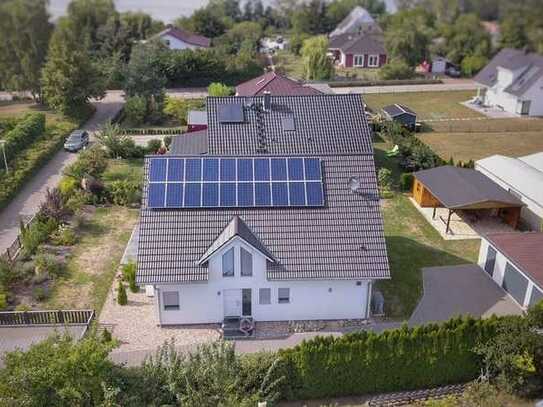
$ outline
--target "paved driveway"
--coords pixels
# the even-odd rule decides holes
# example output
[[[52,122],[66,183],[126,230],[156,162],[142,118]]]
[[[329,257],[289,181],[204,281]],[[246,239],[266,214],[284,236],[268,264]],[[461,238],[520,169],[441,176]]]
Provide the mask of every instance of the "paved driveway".
[[[498,316],[523,314],[521,308],[480,268],[476,265],[462,265],[458,266],[432,267],[422,269],[424,293],[422,298],[409,321],[409,325],[417,325],[425,323],[443,321],[459,315],[469,314],[475,317],[488,317],[494,314]]]
[[[52,188],[56,186],[60,180],[63,169],[77,158],[77,154],[69,153],[64,151],[60,151],[27,182],[15,198],[9,205],[0,212],[0,253],[3,253],[17,237],[19,230],[19,221],[20,217],[30,217],[35,214],[44,198],[47,188]],[[91,132],[91,141],[93,140],[92,133],[101,127],[100,126],[112,117],[120,110],[124,102],[121,92],[117,91],[109,91],[106,97],[100,101],[94,103],[96,110],[94,116],[82,127]]]

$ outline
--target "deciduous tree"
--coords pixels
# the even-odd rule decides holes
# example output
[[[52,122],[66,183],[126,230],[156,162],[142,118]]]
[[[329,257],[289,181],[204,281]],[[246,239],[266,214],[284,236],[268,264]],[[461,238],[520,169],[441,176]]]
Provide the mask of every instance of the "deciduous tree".
[[[40,93],[40,72],[45,60],[48,44],[52,30],[52,26],[49,21],[49,15],[47,11],[48,0],[9,0],[0,3],[0,82],[6,90],[21,91],[29,90],[36,98]]]
[[[317,36],[305,40],[301,50],[302,60],[303,58],[304,74],[305,78],[311,80],[326,80],[332,78],[334,74],[334,66],[327,54],[328,50],[328,39],[324,36]]]

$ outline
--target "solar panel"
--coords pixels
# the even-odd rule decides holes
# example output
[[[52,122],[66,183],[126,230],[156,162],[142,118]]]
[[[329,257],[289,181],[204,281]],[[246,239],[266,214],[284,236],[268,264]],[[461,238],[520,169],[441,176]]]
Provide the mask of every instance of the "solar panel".
[[[149,164],[149,185],[147,195],[147,205],[151,208],[207,208],[250,207],[319,207],[324,205],[324,196],[322,178],[321,159],[314,157],[257,157],[230,158],[218,157],[192,158],[151,158]]]
[[[244,122],[244,118],[243,105],[238,103],[233,103],[229,104],[219,104],[218,109],[219,123],[240,123]]]

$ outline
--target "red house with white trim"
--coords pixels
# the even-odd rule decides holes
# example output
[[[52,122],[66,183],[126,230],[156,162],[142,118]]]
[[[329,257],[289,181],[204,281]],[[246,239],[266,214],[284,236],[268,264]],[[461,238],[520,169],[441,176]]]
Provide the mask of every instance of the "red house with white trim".
[[[332,55],[336,64],[339,66],[347,68],[379,68],[387,63],[387,53],[384,46],[384,42],[382,34],[378,33],[369,33],[355,34],[347,33],[330,38],[329,51]]]

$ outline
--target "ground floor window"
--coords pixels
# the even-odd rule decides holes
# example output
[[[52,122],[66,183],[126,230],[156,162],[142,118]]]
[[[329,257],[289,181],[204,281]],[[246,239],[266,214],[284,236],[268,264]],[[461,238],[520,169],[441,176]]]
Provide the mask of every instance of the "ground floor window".
[[[179,310],[179,293],[176,291],[165,291],[164,293],[163,291],[163,296],[164,310]]]
[[[379,56],[377,55],[370,55],[368,59],[368,66],[371,67],[378,67],[379,63]]]
[[[364,64],[364,55],[354,55],[354,59],[353,62],[354,66],[363,66]]]
[[[278,303],[282,304],[283,303],[289,303],[290,301],[290,289],[288,288],[279,288],[278,291]]]
[[[259,291],[259,304],[262,305],[267,305],[271,304],[271,289],[269,288],[260,288]]]

